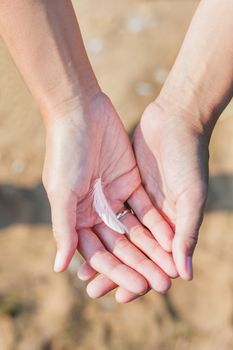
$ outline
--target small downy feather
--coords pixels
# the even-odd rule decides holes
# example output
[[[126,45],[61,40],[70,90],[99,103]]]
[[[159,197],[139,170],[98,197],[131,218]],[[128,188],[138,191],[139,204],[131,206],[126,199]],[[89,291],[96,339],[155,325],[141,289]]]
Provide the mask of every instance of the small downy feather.
[[[93,200],[93,204],[94,208],[100,217],[106,225],[115,231],[121,234],[123,234],[127,232],[127,228],[117,219],[116,215],[111,208],[108,203],[103,191],[102,185],[101,178],[98,178],[95,183],[94,186],[93,196],[94,196]]]

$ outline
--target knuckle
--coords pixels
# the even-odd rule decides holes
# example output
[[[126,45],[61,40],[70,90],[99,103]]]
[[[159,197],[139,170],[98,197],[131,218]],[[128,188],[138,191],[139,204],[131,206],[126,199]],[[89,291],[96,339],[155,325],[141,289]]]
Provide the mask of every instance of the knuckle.
[[[113,252],[121,251],[125,249],[128,246],[129,242],[126,238],[122,237],[120,238],[119,238],[116,242],[115,246],[113,250]]]
[[[62,244],[68,248],[72,248],[76,246],[78,241],[78,237],[76,232],[70,232],[66,233],[62,232],[59,230],[53,229],[53,235],[56,241],[59,245],[63,245]]]
[[[93,268],[96,270],[100,269],[99,268],[99,262],[100,260],[103,261],[105,260],[107,265],[108,257],[109,257],[109,253],[105,248],[105,247],[101,245],[97,247],[96,246],[96,250],[92,255],[85,257],[88,262],[91,266]]]
[[[119,272],[121,273],[125,272],[128,268],[127,265],[123,264],[125,263],[120,262],[118,263],[114,266],[112,268],[112,272],[113,276],[114,274]]]
[[[130,229],[130,234],[133,236],[131,237],[137,240],[140,240],[144,234],[143,228],[142,227],[138,225],[139,226],[135,226]]]
[[[119,273],[121,274],[124,269],[124,265],[120,263],[112,267],[110,274],[110,278],[114,280],[114,277]]]
[[[158,231],[158,226],[163,225],[165,221],[164,220],[162,217],[157,218],[155,221],[154,221],[151,229],[156,231],[157,229]]]
[[[168,223],[163,220],[165,219],[161,219],[154,223],[151,228],[151,232],[152,232],[157,235],[170,235],[172,234],[172,230]]]
[[[154,209],[153,205],[150,203],[149,203],[145,205],[141,208],[138,216],[139,218],[140,219],[144,218],[145,215],[149,212]]]
[[[150,265],[150,262],[148,258],[144,257],[136,263],[135,269],[140,272],[141,270],[142,269],[148,265],[149,263]]]

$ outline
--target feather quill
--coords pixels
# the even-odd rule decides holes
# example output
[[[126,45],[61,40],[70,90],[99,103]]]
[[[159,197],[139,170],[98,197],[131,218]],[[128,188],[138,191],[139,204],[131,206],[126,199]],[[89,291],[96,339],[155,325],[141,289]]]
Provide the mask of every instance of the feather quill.
[[[111,208],[108,203],[104,193],[103,190],[101,178],[98,178],[95,182],[94,186],[93,197],[93,205],[96,212],[106,225],[115,231],[121,234],[127,233],[127,229],[124,224],[119,221],[116,216],[116,215]]]

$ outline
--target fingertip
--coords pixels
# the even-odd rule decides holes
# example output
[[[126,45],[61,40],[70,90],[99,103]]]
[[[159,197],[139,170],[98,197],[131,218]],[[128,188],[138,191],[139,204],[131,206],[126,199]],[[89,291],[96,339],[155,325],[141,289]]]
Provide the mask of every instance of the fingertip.
[[[61,272],[65,271],[65,269],[66,269],[68,265],[65,264],[64,258],[62,252],[58,250],[56,254],[54,265],[54,272],[58,273]]]
[[[81,280],[83,281],[87,281],[94,277],[96,275],[96,271],[88,264],[85,261],[79,268],[77,273],[77,277]]]
[[[105,295],[110,292],[117,287],[116,284],[106,277],[105,275],[101,274],[96,277],[90,282],[88,284],[86,288],[87,293],[90,298],[94,299],[99,298]]]
[[[176,279],[181,276],[179,275],[178,271],[177,271],[169,277],[173,278],[171,279]]]
[[[109,278],[114,281],[117,285],[123,288],[128,290],[133,293],[143,295],[148,288],[148,284],[146,279],[139,273],[133,269],[128,266],[121,263],[122,264],[118,264],[115,268],[114,267]]]
[[[183,280],[189,282],[193,280],[193,276],[189,276],[185,274],[181,276],[180,274],[180,276]]]
[[[135,286],[135,294],[137,294],[141,296],[145,294],[147,291],[149,287],[147,282],[143,277],[140,282],[140,284],[138,284],[138,286],[137,290]]]
[[[56,255],[53,269],[55,273],[63,272],[67,269],[76,250],[77,245],[72,246],[71,245],[69,249],[66,250],[58,249]]]
[[[105,295],[109,292],[115,287],[113,286],[110,287],[112,288],[105,287],[98,284],[99,281],[96,283],[95,279],[88,283],[88,284],[86,288],[86,291],[88,295],[91,299],[97,299],[104,296]],[[100,274],[99,276],[101,276]]]
[[[168,268],[163,267],[163,271],[171,278],[174,279],[178,277],[179,277],[179,273],[177,269],[177,267],[174,260],[172,253],[169,253],[169,260],[167,257],[166,261],[167,265],[166,267]]]
[[[135,300],[140,297],[139,296],[139,295],[132,293],[120,287],[118,287],[115,294],[115,298],[118,303],[125,304]]]
[[[163,272],[160,268],[150,261],[149,262],[147,265],[148,265],[149,269],[147,272],[149,275],[149,280],[148,278],[149,283],[149,287],[159,293],[165,294],[170,288],[171,286],[171,279],[167,274]]]
[[[181,278],[182,279],[185,281],[189,281],[193,280],[193,275],[190,274],[183,270],[182,269],[179,273],[179,275]]]
[[[191,281],[193,279],[193,275],[192,256],[189,255],[187,256],[184,248],[182,248],[182,244],[179,244],[178,240],[174,239],[173,246],[173,255],[177,270],[179,275],[183,280],[187,281]]]
[[[192,260],[192,256],[187,256],[185,259],[185,265],[184,270],[181,276],[181,278],[187,281],[191,281],[193,278],[193,271]]]
[[[169,272],[169,277],[172,277],[170,278],[175,279],[179,277],[179,274],[176,267],[174,261],[173,263],[170,267]]]
[[[96,289],[95,291],[95,287],[94,289],[91,282],[87,285],[86,290],[86,291],[88,295],[91,299],[96,299],[100,297],[101,295]]]
[[[158,283],[156,287],[156,291],[162,294],[166,294],[171,287],[171,279],[169,278],[162,278],[164,279],[159,282],[161,283]]]
[[[127,284],[124,285],[124,288],[128,290],[132,293],[140,295],[144,295],[145,293],[148,289],[148,284],[146,279],[138,273],[133,270],[127,271],[129,269],[125,269],[125,274],[126,272],[128,273]]]

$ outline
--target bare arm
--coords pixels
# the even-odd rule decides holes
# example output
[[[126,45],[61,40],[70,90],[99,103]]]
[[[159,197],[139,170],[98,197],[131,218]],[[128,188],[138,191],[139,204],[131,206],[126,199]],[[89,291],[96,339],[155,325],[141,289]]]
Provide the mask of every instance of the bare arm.
[[[132,228],[140,229],[140,239],[137,244],[138,248],[127,238],[107,250],[98,235],[91,229],[99,227],[100,233],[107,228],[93,208],[93,189],[97,179],[101,180],[101,185],[111,207],[116,213],[124,207],[124,202],[133,196],[132,208],[158,239],[166,250],[170,251],[172,234],[170,227],[164,222],[162,234],[158,235],[154,224],[161,217],[152,206],[146,194],[142,188],[139,174],[129,139],[117,114],[109,99],[101,92],[87,57],[74,11],[70,0],[10,0],[0,0],[0,31],[21,73],[39,106],[46,125],[46,152],[43,176],[43,180],[51,204],[53,229],[57,244],[57,252],[54,269],[58,272],[66,269],[77,247],[89,264],[99,272],[107,276],[116,284],[135,294],[141,294],[148,290],[148,280],[155,290],[163,292],[171,286],[170,277],[175,277],[177,273],[171,255],[158,246],[155,240],[147,239],[149,234],[137,220],[130,224]],[[152,243],[156,248],[150,262],[148,258]],[[107,236],[113,243],[115,232],[108,230]],[[146,223],[143,221],[147,211],[151,211]],[[141,266],[141,260],[148,262]],[[80,239],[78,246],[78,234]]]
[[[157,101],[165,108],[168,114],[178,114],[183,113],[192,118],[194,123],[200,123],[204,126],[211,124],[212,126],[232,97],[233,91],[233,23],[232,19],[233,13],[233,2],[230,0],[202,0],[194,16],[182,46],[175,63],[163,88]]]
[[[175,236],[173,242],[173,256],[180,276],[187,280],[192,279],[192,255],[197,241],[198,233],[202,219],[207,190],[208,168],[208,145],[211,132],[217,119],[231,98],[233,90],[233,0],[203,0],[196,11],[177,59],[158,98],[147,107],[136,130],[134,137],[134,149],[138,165],[144,185],[153,202],[171,223],[175,230]],[[97,278],[92,280],[92,284],[98,289],[102,289],[102,281]],[[86,264],[80,270],[80,274],[85,273]],[[93,269],[89,272],[89,278],[93,278]],[[124,297],[129,300],[125,293]]]
[[[0,32],[8,47],[23,77],[40,107],[44,118],[55,115],[62,106],[68,108],[69,103],[71,107],[79,106],[83,101],[88,99],[100,90],[85,51],[77,20],[70,0],[51,1],[49,0],[11,0],[10,3],[6,0],[0,1]]]
[[[176,230],[173,242],[173,256],[180,276],[187,280],[192,279],[192,256],[197,241],[199,229],[202,221],[204,206],[207,194],[208,174],[208,146],[213,128],[219,116],[230,100],[233,92],[233,0],[202,0],[193,18],[180,51],[173,67],[158,97],[145,111],[136,133],[134,145],[137,162],[146,189],[154,203],[170,221]],[[153,154],[154,163],[151,158]]]

